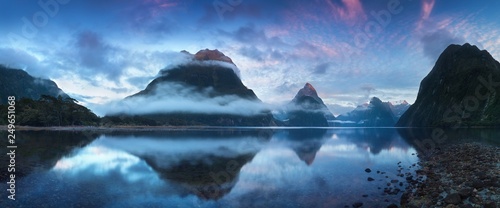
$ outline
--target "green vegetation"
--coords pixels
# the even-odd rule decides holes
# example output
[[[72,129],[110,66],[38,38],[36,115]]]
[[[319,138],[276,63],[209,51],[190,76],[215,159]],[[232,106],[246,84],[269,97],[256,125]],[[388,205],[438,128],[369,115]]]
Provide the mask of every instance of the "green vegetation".
[[[0,104],[7,104],[7,96],[16,96],[17,99],[23,98],[27,98],[37,100],[41,98],[41,95],[47,95],[55,97],[62,96],[62,98],[69,98],[69,96],[62,91],[57,85],[56,83],[49,79],[37,78],[30,75],[26,72],[20,69],[16,69],[7,67],[0,64]]]
[[[50,126],[63,126],[86,125],[99,125],[100,119],[86,107],[79,105],[75,99],[67,97],[63,98],[62,96],[54,97],[46,95],[42,95],[39,100],[35,100],[24,98],[16,102],[16,125],[27,126],[39,126],[43,127]],[[0,117],[6,119],[0,119],[0,125],[7,125],[7,105],[0,105]]]

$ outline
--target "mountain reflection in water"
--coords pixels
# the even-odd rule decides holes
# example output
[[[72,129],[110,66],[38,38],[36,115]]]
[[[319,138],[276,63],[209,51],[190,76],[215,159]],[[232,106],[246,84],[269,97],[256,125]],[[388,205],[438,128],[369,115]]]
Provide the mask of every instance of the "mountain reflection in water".
[[[54,155],[58,155],[58,159],[46,158],[51,162],[39,161],[38,164],[50,164],[48,168],[35,170],[18,181],[20,199],[17,205],[29,206],[34,203],[41,206],[58,207],[90,206],[97,207],[201,207],[341,207],[359,202],[381,206],[399,202],[400,194],[388,195],[379,189],[398,174],[397,163],[402,162],[402,167],[408,167],[417,162],[414,149],[405,142],[394,129],[242,129],[226,129],[228,130],[194,131],[121,132],[102,134],[80,146],[59,141],[59,148],[51,149]],[[26,140],[44,141],[53,136],[48,133],[35,138],[26,137]],[[368,182],[366,177],[373,177],[376,181]],[[366,173],[365,168],[371,168],[374,172]],[[374,173],[378,170],[383,171],[385,175]]]

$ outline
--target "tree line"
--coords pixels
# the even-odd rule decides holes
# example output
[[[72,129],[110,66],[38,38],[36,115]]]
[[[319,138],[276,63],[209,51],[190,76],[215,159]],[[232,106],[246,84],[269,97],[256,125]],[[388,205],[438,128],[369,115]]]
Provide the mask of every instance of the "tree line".
[[[53,126],[80,126],[82,125],[95,126],[100,124],[100,118],[84,106],[78,104],[78,101],[72,98],[60,96],[56,97],[45,95],[43,95],[37,100],[27,98],[23,98],[16,101],[16,125],[27,126],[38,126],[42,127]],[[7,125],[7,119],[8,105],[0,105],[0,125]]]

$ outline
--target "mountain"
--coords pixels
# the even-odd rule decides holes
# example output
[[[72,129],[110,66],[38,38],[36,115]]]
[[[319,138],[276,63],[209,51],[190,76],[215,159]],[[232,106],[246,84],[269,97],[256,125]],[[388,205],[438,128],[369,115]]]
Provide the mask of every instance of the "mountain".
[[[35,78],[24,71],[19,69],[13,69],[0,65],[0,74],[3,74],[0,78],[0,117],[6,118],[8,114],[7,101],[8,96],[16,96],[16,124],[23,126],[63,126],[86,125],[98,125],[100,121],[99,117],[94,114],[87,108],[81,105],[74,99],[70,97],[60,89],[58,87],[55,82],[47,79]],[[4,125],[8,124],[6,119],[1,119],[0,125]]]
[[[328,119],[333,119],[335,118],[324,103],[322,99],[318,95],[316,90],[310,83],[306,83],[304,87],[298,91],[298,92],[290,103],[288,103],[284,110],[281,110],[281,112],[275,113],[275,118],[281,121],[284,125],[289,126],[313,126],[324,127],[328,126]]]
[[[211,50],[205,49],[193,55],[185,51],[181,52],[189,57],[189,61],[173,67],[161,70],[158,77],[151,81],[145,89],[124,99],[124,103],[143,102],[145,106],[152,105],[160,108],[150,112],[121,112],[107,115],[105,121],[113,125],[190,125],[213,126],[269,126],[275,125],[274,120],[269,110],[265,109],[263,104],[251,89],[244,86],[238,75],[238,69],[231,59],[218,50]]]
[[[403,101],[391,102],[389,102],[389,104],[394,115],[395,115],[397,121],[405,112],[406,112],[411,105],[405,100],[401,100]]]
[[[405,127],[433,127],[437,126],[448,127],[479,126],[491,126],[500,125],[500,101],[499,97],[500,85],[500,63],[493,58],[486,50],[481,50],[474,46],[467,43],[461,46],[459,45],[451,45],[446,48],[439,57],[434,66],[427,76],[421,81],[420,88],[415,102],[401,117],[396,126]]]
[[[345,126],[378,127],[391,127],[395,124],[397,119],[394,113],[395,109],[391,103],[387,102],[382,102],[378,97],[373,97],[370,102],[370,103],[358,106],[357,108],[350,112],[346,114],[339,115],[333,122],[335,126]]]
[[[15,69],[0,65],[0,104],[7,104],[7,96],[16,96],[16,99],[27,98],[37,100],[43,95],[48,95],[54,97],[62,96],[64,98],[70,97],[64,93],[61,89],[59,89],[56,83],[50,80],[46,79],[36,78],[30,75],[26,72],[20,69]]]

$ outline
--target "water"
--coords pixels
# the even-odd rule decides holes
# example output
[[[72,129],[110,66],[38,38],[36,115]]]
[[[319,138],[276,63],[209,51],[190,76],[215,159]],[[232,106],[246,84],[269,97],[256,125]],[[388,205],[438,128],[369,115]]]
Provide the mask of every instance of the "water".
[[[429,134],[429,130],[411,130],[404,139],[396,129],[358,128],[344,129],[224,129],[177,131],[151,131],[133,132],[129,131],[100,133],[52,131],[17,131],[16,168],[16,201],[7,200],[8,191],[2,191],[0,207],[92,207],[344,207],[360,201],[367,207],[384,207],[392,203],[399,204],[401,195],[407,185],[401,174],[415,176],[418,160],[417,151],[423,151],[416,140]],[[473,137],[496,146],[498,131],[473,130],[480,133],[465,134],[455,131],[450,137]],[[1,190],[7,190],[7,176],[3,168],[0,172],[2,181]],[[3,157],[2,164],[7,164],[7,158]],[[2,156],[7,148],[2,148]],[[4,139],[5,132],[0,132]],[[375,180],[368,181],[368,176]],[[372,170],[368,174],[366,168]]]

